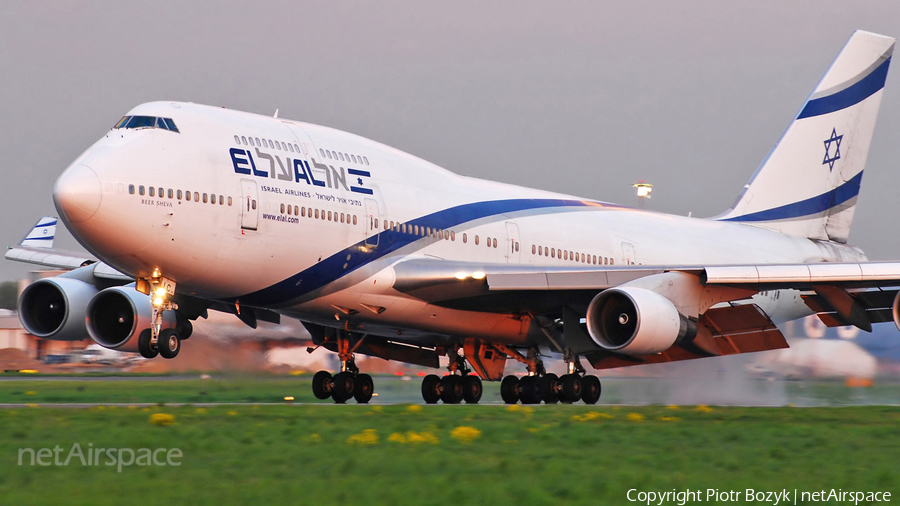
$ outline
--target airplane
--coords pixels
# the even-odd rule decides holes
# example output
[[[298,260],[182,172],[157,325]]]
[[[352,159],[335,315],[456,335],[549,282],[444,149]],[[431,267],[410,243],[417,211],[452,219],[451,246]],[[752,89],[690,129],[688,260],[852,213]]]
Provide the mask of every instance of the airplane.
[[[134,107],[60,175],[53,190],[53,201],[65,226],[91,255],[50,255],[27,245],[12,246],[6,257],[72,270],[31,284],[17,303],[24,328],[45,339],[90,339],[108,348],[173,359],[192,332],[192,322],[213,310],[233,314],[249,326],[286,317],[301,320],[317,345],[339,355],[340,372],[319,371],[312,380],[313,393],[321,400],[369,402],[374,380],[355,365],[359,353],[438,369],[445,355],[448,373],[426,375],[420,385],[425,403],[478,403],[485,381],[499,381],[505,403],[598,402],[602,383],[582,365],[586,360],[595,370],[785,348],[787,343],[775,324],[815,313],[829,326],[853,325],[868,332],[874,322],[897,322],[900,262],[868,262],[863,252],[847,242],[895,39],[859,30],[853,34],[730,209],[711,219],[684,217],[458,175],[412,155],[360,136],[317,125],[191,103],[153,102]],[[559,377],[545,370],[547,355],[564,360],[567,373]],[[527,376],[503,375],[508,359],[526,364]]]

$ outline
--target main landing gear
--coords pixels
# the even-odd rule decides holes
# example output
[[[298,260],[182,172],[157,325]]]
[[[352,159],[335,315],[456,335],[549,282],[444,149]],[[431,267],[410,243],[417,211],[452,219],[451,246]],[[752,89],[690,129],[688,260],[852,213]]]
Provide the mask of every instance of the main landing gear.
[[[433,374],[425,376],[422,382],[421,390],[424,401],[429,404],[436,404],[439,400],[447,404],[458,404],[464,401],[468,404],[475,404],[479,402],[483,393],[483,386],[481,378],[476,375],[471,375],[464,357],[460,356],[458,346],[454,346],[448,353],[450,360],[448,368],[449,374],[442,377]]]
[[[538,404],[542,401],[547,404],[564,403],[573,403],[581,400],[588,404],[597,404],[601,395],[601,382],[596,376],[586,374],[577,357],[567,354],[568,373],[560,377],[552,373],[546,373],[541,359],[536,349],[530,349],[526,357],[510,349],[502,350],[517,360],[526,364],[528,372],[527,376],[520,378],[511,375],[504,377],[501,383],[501,397],[506,404],[516,404],[519,400],[524,404]]]
[[[374,395],[374,383],[371,375],[360,373],[355,363],[354,351],[362,342],[361,338],[351,349],[349,338],[339,333],[337,339],[338,352],[341,362],[341,371],[334,376],[326,371],[319,371],[313,376],[312,387],[314,395],[319,399],[323,400],[331,397],[335,403],[342,404],[353,398],[360,404],[367,404]]]

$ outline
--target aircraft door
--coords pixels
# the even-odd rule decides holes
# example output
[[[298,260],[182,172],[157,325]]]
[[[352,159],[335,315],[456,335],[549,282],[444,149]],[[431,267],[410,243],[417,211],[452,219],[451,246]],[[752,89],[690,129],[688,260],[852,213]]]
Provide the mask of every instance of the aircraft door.
[[[636,261],[635,248],[631,243],[627,243],[623,242],[621,245],[623,254],[624,264],[627,265],[635,265]]]
[[[520,253],[520,240],[518,226],[512,222],[506,222],[507,237],[505,257],[508,263],[519,263],[521,258]]]
[[[259,212],[259,205],[258,200],[257,185],[255,181],[247,179],[241,179],[242,195],[242,203],[241,226],[242,230],[257,230],[258,226]]]
[[[365,201],[367,214],[366,231],[366,246],[377,247],[379,239],[379,216],[378,203],[374,199],[366,198]]]

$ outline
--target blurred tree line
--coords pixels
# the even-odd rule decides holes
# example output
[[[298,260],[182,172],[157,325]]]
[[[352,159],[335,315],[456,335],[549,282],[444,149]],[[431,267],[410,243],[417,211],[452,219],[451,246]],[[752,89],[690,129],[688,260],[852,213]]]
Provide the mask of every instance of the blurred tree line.
[[[17,299],[18,283],[14,281],[0,282],[0,308],[5,309],[15,310],[17,305]]]

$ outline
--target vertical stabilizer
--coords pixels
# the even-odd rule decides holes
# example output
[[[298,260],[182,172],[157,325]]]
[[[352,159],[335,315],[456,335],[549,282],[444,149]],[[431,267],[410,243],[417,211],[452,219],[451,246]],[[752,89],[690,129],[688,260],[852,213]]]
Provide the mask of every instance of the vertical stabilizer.
[[[716,219],[748,223],[795,236],[846,243],[848,237],[894,45],[894,38],[857,30],[852,36],[773,149],[754,175],[731,210]]]

